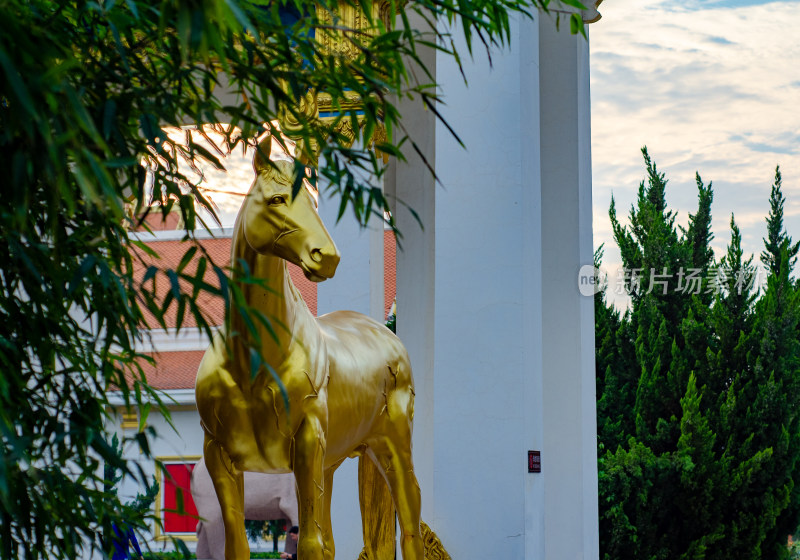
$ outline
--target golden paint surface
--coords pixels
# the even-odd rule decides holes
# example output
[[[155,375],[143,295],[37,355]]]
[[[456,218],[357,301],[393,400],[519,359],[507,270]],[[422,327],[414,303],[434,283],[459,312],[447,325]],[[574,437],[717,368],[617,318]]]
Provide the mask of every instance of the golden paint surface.
[[[234,311],[225,332],[216,337],[200,364],[196,384],[196,399],[205,436],[204,457],[221,506],[225,528],[225,560],[248,560],[249,548],[244,529],[243,498],[243,471],[296,473],[300,524],[298,556],[304,560],[329,560],[335,555],[329,514],[333,472],[347,457],[360,456],[359,481],[366,557],[377,560],[393,558],[394,516],[391,504],[395,504],[402,534],[401,544],[404,560],[423,560],[424,548],[420,524],[420,493],[413,467],[411,449],[414,388],[407,352],[397,337],[382,324],[357,312],[339,311],[314,319],[290,279],[285,260],[298,265],[310,280],[321,281],[334,275],[340,256],[321,220],[310,192],[303,188],[292,201],[293,161],[265,161],[261,154],[271,154],[270,138],[265,139],[254,157],[256,178],[236,221],[231,259],[235,267],[245,263],[253,275],[268,282],[266,287],[249,285],[244,288],[246,300],[263,313],[275,327],[277,342],[262,325],[259,332],[264,360],[279,377],[288,395],[288,409],[275,379],[264,369],[251,381],[249,346],[251,340],[243,318]]]

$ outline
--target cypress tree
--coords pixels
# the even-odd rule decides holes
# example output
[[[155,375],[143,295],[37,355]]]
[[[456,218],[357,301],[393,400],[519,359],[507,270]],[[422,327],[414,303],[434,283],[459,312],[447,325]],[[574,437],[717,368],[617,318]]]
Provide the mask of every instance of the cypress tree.
[[[633,291],[630,310],[624,314],[610,308],[603,295],[596,296],[601,551],[603,559],[788,559],[787,538],[800,524],[800,390],[800,294],[789,276],[798,249],[783,228],[783,201],[779,169],[773,187],[763,259],[769,271],[766,290],[757,301],[753,257],[743,255],[741,234],[732,215],[730,220],[731,240],[724,255],[717,264],[710,246],[712,189],[697,174],[698,206],[685,228],[675,228],[675,215],[665,204],[666,179],[643,149],[648,179],[640,184],[636,204],[631,208],[629,228],[619,224],[613,199],[609,214],[626,269],[644,268],[639,291],[629,276],[627,286]],[[687,289],[689,270],[700,271],[699,289]]]
[[[601,455],[604,448],[615,449],[626,441],[633,432],[633,409],[638,376],[633,374],[635,362],[634,350],[630,330],[630,321],[627,315],[623,317],[617,309],[607,301],[605,291],[600,290],[595,295],[596,392],[598,396],[598,430]],[[603,248],[601,245],[595,253],[594,258],[595,268],[599,269],[602,263]]]
[[[741,234],[732,214],[730,223],[731,233],[731,242],[721,264],[727,275],[723,291],[717,295],[709,317],[714,334],[707,350],[709,368],[707,382],[711,393],[725,399],[732,380],[728,373],[733,371],[749,376],[747,369],[748,356],[753,349],[752,332],[756,269],[753,263],[753,256],[745,259],[741,244]],[[722,402],[708,403],[708,406],[721,406]]]
[[[781,253],[785,245],[787,253],[787,262],[790,273],[796,262],[796,256],[800,248],[800,242],[793,244],[784,228],[783,217],[785,199],[782,192],[782,177],[779,166],[776,166],[774,181],[771,187],[770,204],[770,210],[767,220],[767,237],[763,239],[766,248],[761,254],[761,259],[769,272],[774,272],[780,259]]]
[[[701,277],[705,278],[714,260],[714,255],[711,243],[714,237],[711,227],[711,205],[713,201],[713,191],[711,181],[706,187],[698,172],[695,177],[698,193],[698,209],[696,213],[689,215],[688,226],[685,230],[681,227],[691,255],[689,261],[692,268],[700,270]],[[711,301],[712,291],[704,290],[701,295],[701,301],[707,305]]]
[[[767,532],[762,548],[762,557],[766,559],[787,559],[786,536],[796,529],[800,520],[800,479],[795,473],[800,455],[800,428],[798,424],[800,409],[800,342],[797,337],[800,320],[800,309],[797,289],[789,276],[793,254],[790,240],[786,236],[781,244],[781,251],[768,278],[766,291],[757,304],[754,329],[758,347],[751,362],[752,375],[743,386],[750,404],[745,418],[753,433],[752,447],[772,448],[773,456],[762,472],[763,485],[767,488],[764,499],[775,522],[765,528]]]

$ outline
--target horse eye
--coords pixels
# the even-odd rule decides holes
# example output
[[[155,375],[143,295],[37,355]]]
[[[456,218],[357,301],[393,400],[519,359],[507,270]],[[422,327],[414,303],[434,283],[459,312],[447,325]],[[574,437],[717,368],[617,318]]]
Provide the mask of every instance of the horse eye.
[[[269,204],[272,205],[278,205],[285,204],[286,202],[286,198],[282,195],[275,195],[270,199]]]

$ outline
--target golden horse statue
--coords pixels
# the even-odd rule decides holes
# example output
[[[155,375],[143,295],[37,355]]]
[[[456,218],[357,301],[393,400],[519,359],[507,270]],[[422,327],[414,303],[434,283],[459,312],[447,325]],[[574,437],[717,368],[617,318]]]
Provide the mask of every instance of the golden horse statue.
[[[294,472],[297,486],[300,528],[297,556],[303,560],[331,560],[334,556],[330,508],[333,472],[346,458],[359,456],[359,487],[365,547],[360,557],[374,560],[393,558],[394,519],[392,501],[398,514],[403,560],[424,560],[420,522],[420,491],[413,468],[411,448],[414,389],[407,351],[397,337],[382,324],[357,312],[341,311],[314,318],[291,281],[285,260],[298,265],[309,279],[318,282],[334,276],[340,256],[318,214],[314,197],[304,188],[292,199],[295,165],[288,161],[269,161],[271,138],[261,142],[253,160],[256,178],[237,217],[233,235],[232,260],[234,267],[246,265],[254,277],[268,280],[268,289],[251,283],[243,287],[245,298],[274,324],[274,335],[259,324],[263,359],[281,381],[288,395],[288,409],[275,378],[263,367],[254,379],[251,375],[248,333],[244,318],[233,309],[225,331],[216,336],[200,364],[196,384],[196,399],[205,436],[204,455],[221,507],[225,527],[225,560],[249,560],[249,549],[244,527],[243,472]]]

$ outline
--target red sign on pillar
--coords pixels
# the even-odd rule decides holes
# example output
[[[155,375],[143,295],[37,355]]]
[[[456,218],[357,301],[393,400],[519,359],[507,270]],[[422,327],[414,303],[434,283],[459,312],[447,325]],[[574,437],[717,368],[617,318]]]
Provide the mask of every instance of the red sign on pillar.
[[[529,450],[528,453],[528,473],[541,473],[541,451]]]

